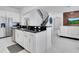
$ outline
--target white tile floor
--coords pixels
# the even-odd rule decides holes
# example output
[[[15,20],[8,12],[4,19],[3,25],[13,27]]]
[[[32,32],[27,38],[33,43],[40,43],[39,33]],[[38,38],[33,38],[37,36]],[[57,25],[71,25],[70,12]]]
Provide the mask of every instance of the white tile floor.
[[[0,41],[0,53],[10,53],[8,49],[7,48],[7,47],[12,45],[15,44],[17,44],[13,42],[11,37],[6,37],[8,38],[1,38]],[[27,53],[27,51],[23,50],[18,53]]]
[[[62,38],[55,35],[54,37],[53,35],[52,42],[52,48],[47,51],[49,53],[54,53],[52,52],[57,53],[64,53],[75,52],[73,53],[78,52],[79,54],[79,40],[75,40],[66,38]],[[0,39],[0,53],[10,53],[7,48],[7,47],[11,45],[15,44],[17,43],[12,42],[12,38],[11,37],[7,37],[7,38]],[[23,50],[18,53],[27,53],[27,51],[25,50]]]
[[[66,38],[58,37],[56,36],[53,40],[52,44],[52,48],[47,52],[53,53],[51,52],[64,53],[79,53],[79,40],[70,39]]]

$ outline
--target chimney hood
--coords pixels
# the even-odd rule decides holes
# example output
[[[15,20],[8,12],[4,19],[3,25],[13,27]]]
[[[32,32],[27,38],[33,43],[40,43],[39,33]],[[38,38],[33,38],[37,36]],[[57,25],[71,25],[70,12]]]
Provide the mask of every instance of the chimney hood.
[[[41,9],[35,9],[31,11],[25,16],[26,20],[25,18],[26,21],[28,17],[29,18],[28,25],[29,26],[45,26],[47,24],[49,15],[48,14],[45,10]],[[27,21],[26,22],[27,24]]]
[[[36,10],[40,13],[39,14],[43,21],[42,20],[41,26],[46,26],[46,23],[47,25],[49,15],[48,14],[45,10],[41,9]]]

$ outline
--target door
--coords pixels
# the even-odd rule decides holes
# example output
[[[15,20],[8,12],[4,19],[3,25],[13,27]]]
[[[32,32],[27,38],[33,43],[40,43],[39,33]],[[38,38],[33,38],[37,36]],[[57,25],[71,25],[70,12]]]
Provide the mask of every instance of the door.
[[[28,32],[25,32],[24,39],[25,44],[24,45],[25,49],[31,52],[35,52],[35,47],[36,43],[35,45],[36,41],[35,38],[33,34]]]

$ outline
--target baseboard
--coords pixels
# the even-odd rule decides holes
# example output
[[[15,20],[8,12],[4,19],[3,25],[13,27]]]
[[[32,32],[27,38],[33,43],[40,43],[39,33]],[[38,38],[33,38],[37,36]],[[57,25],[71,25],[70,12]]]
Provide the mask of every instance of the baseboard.
[[[8,37],[12,37],[10,36],[6,36],[4,37],[0,37],[0,39],[7,38]]]
[[[75,40],[79,40],[78,38],[74,38],[65,36],[59,36],[59,37],[71,39]]]

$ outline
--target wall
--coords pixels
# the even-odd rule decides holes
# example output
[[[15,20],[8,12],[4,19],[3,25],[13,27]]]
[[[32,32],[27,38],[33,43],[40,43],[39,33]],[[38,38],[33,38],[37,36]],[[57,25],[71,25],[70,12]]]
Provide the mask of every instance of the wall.
[[[72,33],[71,34],[76,32],[76,34],[78,34],[78,30],[79,32],[78,27],[79,26],[73,27],[75,26],[63,26],[63,13],[66,12],[75,11],[79,11],[79,7],[77,6],[59,6],[61,7],[57,6],[51,7],[53,6],[49,7],[50,6],[46,7],[39,7],[45,9],[54,19],[54,25],[56,33],[57,33],[57,30],[60,30],[60,27],[65,31],[64,27],[65,28],[70,29]],[[67,32],[69,32],[68,30]],[[72,28],[73,28],[73,29],[72,30]],[[63,32],[63,34],[64,34],[64,33]],[[75,35],[75,37],[76,37],[76,36]]]
[[[18,13],[21,12],[17,9],[13,8],[9,6],[0,6],[0,10],[1,10],[9,11]]]
[[[32,11],[32,10],[37,8],[37,6],[25,6],[21,11],[21,15],[24,15],[29,12]]]
[[[0,6],[0,20],[3,20],[5,18],[13,18],[13,21],[16,22],[20,22],[20,11],[17,9],[11,7],[5,6]]]
[[[67,7],[63,9],[62,13],[60,13],[62,16],[61,15],[62,20],[61,18],[62,22],[61,30],[59,32],[61,36],[65,36],[77,38],[79,36],[77,35],[72,35],[74,34],[78,34],[79,29],[78,31],[79,26],[78,28],[78,26],[63,26],[63,15],[64,11],[65,12],[78,11],[79,9],[79,7]],[[63,31],[64,31],[64,32],[63,33]],[[70,32],[70,33],[69,34],[69,32]]]

